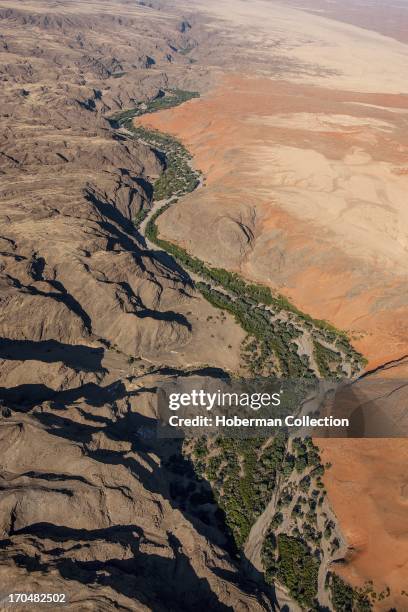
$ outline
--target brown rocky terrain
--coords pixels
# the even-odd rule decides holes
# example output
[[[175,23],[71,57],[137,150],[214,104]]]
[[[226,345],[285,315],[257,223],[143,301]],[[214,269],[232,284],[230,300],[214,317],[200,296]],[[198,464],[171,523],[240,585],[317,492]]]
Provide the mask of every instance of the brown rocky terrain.
[[[387,29],[375,10],[375,25],[336,4],[290,8],[263,1],[172,2],[0,0],[0,112],[4,126],[0,139],[1,220],[0,311],[1,468],[0,561],[2,591],[66,592],[71,610],[262,610],[276,607],[274,591],[265,584],[257,563],[238,566],[222,521],[207,523],[174,500],[169,458],[181,451],[177,441],[164,442],[155,438],[157,384],[178,372],[238,371],[243,331],[229,314],[220,315],[195,288],[187,273],[162,251],[153,251],[131,222],[141,209],[152,206],[152,184],[165,168],[162,157],[149,145],[125,138],[111,128],[106,118],[169,87],[201,91],[201,98],[137,121],[176,135],[192,152],[195,165],[204,172],[204,186],[167,210],[158,221],[160,234],[204,260],[280,290],[307,313],[347,330],[372,369],[407,356],[406,225],[408,94],[403,77],[408,58],[401,21],[391,9]],[[378,590],[390,587],[393,595],[376,608],[404,610],[407,557],[406,485],[404,471],[407,449],[404,441],[321,440],[324,460],[334,464],[324,477],[329,499],[351,553],[337,571],[354,585],[373,579]],[[278,605],[299,609],[285,591],[277,589]],[[405,363],[398,360],[391,371],[397,379],[404,377]],[[209,493],[203,481],[198,489]]]
[[[150,441],[155,422],[154,389],[169,368],[200,368],[207,364],[232,371],[237,367],[243,333],[228,314],[221,320],[217,312],[195,291],[189,278],[162,254],[149,251],[131,223],[142,204],[149,205],[152,195],[151,183],[163,170],[163,163],[150,147],[116,137],[104,116],[157,93],[160,87],[187,79],[184,56],[175,57],[174,45],[184,44],[180,19],[134,3],[4,3],[0,5],[1,30],[2,130],[1,143],[1,299],[0,382],[2,399],[1,448],[1,569],[2,595],[12,590],[66,592],[71,610],[144,609],[189,609],[204,604],[212,609],[259,609],[253,585],[242,589],[236,564],[226,552],[224,534],[184,515],[169,495],[170,475],[158,466],[176,449]]]

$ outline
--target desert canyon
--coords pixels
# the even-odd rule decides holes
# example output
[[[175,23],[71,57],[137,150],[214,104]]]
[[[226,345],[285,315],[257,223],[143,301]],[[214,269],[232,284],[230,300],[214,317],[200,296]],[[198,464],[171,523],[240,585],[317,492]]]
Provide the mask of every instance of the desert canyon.
[[[300,311],[341,331],[364,361],[360,383],[387,380],[384,407],[391,397],[404,404],[408,361],[408,211],[408,4],[402,0],[386,4],[373,1],[177,0],[0,0],[1,146],[0,151],[1,211],[0,377],[1,421],[0,572],[3,592],[65,592],[70,610],[377,610],[408,610],[408,444],[406,439],[316,439],[325,472],[319,482],[328,495],[321,503],[341,552],[325,547],[320,562],[315,607],[281,578],[267,580],[264,543],[271,518],[278,514],[277,493],[264,503],[241,548],[221,490],[197,471],[193,487],[212,517],[211,522],[175,495],[177,465],[189,474],[197,468],[197,448],[187,460],[179,442],[155,439],[157,385],[176,376],[212,376],[243,371],[242,350],[247,334],[236,316],[206,299],[195,277],[166,252],[152,247],[135,218],[154,210],[154,185],[169,165],[158,149],[125,129],[115,129],[109,119],[175,91],[199,92],[184,103],[132,118],[132,126],[171,135],[192,155],[192,165],[201,172],[199,187],[181,196],[156,219],[159,236],[212,268],[221,268],[287,299]],[[331,572],[362,594],[368,583],[376,596],[337,605],[324,583]]]

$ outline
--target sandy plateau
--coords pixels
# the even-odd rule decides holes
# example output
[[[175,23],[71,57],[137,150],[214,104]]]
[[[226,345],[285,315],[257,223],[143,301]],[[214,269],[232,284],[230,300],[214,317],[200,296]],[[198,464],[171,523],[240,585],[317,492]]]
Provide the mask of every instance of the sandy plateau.
[[[407,46],[378,34],[333,21],[327,30],[325,18],[310,15],[310,28],[302,24],[303,32],[332,36],[328,51],[321,55],[314,41],[308,47],[294,32],[294,13],[281,10],[278,21],[272,22],[276,5],[269,10],[264,3],[234,3],[234,10],[228,11],[228,2],[208,2],[205,11],[223,19],[222,25],[233,41],[244,26],[252,50],[262,48],[271,59],[274,53],[266,45],[281,37],[280,53],[310,61],[315,46],[314,61],[322,67],[312,75],[294,75],[288,70],[284,81],[264,77],[265,65],[258,72],[234,65],[232,73],[219,75],[217,85],[203,97],[178,108],[143,118],[143,123],[178,136],[189,148],[206,178],[205,188],[163,214],[159,222],[161,234],[204,260],[242,273],[245,277],[264,282],[290,297],[298,307],[318,318],[324,318],[350,333],[356,347],[369,359],[368,370],[396,360],[393,375],[403,377],[397,361],[408,354],[408,302],[407,279],[408,218],[406,200],[408,189],[408,100],[406,80]],[[398,594],[406,587],[408,526],[404,488],[407,447],[406,441],[345,440],[324,442],[324,453],[334,466],[325,478],[334,506],[353,552],[343,573],[357,585],[373,579],[380,589],[390,585],[399,611],[407,604]],[[341,72],[334,73],[341,58]],[[394,603],[386,600],[384,610]]]
[[[198,166],[206,174],[206,187],[163,215],[161,225],[164,235],[177,241],[202,258],[240,271],[246,276],[269,284],[292,298],[297,305],[314,316],[327,319],[351,333],[357,346],[370,361],[370,366],[377,366],[408,353],[406,271],[408,215],[405,204],[408,185],[408,96],[345,93],[314,87],[232,75],[224,78],[217,88],[202,99],[191,102],[184,107],[143,118],[143,123],[178,135],[191,148]],[[209,229],[214,239],[211,254],[206,249]],[[241,226],[248,226],[252,239],[247,240]]]

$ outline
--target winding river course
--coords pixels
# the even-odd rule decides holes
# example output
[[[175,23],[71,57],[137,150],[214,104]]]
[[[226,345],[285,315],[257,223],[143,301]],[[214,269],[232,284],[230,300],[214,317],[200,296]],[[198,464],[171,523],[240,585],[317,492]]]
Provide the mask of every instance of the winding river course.
[[[357,377],[365,364],[365,360],[351,345],[347,335],[324,321],[316,320],[300,311],[281,295],[272,293],[268,287],[249,283],[237,274],[208,265],[175,244],[160,238],[156,222],[161,213],[177,203],[179,198],[203,186],[203,178],[200,172],[194,168],[191,156],[185,147],[172,136],[135,125],[133,121],[136,117],[180,104],[194,97],[198,97],[198,93],[179,90],[170,90],[147,102],[140,103],[133,109],[119,113],[109,118],[110,124],[122,137],[136,139],[153,148],[165,162],[165,169],[153,186],[153,196],[151,206],[141,210],[133,221],[149,249],[163,249],[175,259],[205,298],[216,307],[230,312],[248,335],[242,346],[242,363],[251,375],[271,375],[305,379],[328,378],[335,379]],[[276,509],[276,499],[280,487],[276,487],[275,492],[260,514],[252,516],[244,548],[247,557],[254,567],[262,571],[262,543]],[[296,612],[300,609],[284,588],[275,585],[279,607]]]
[[[351,345],[346,334],[324,321],[314,319],[300,311],[283,296],[271,292],[268,287],[249,283],[235,273],[208,265],[175,244],[160,238],[156,222],[158,217],[171,206],[175,205],[180,197],[202,187],[203,179],[201,172],[194,169],[191,155],[177,139],[169,135],[134,125],[133,118],[175,106],[199,95],[195,92],[170,90],[148,102],[138,104],[135,108],[115,115],[109,119],[110,123],[123,137],[136,139],[153,148],[165,162],[165,169],[153,186],[153,201],[150,207],[141,210],[133,221],[139,230],[149,248],[162,249],[174,258],[181,267],[187,270],[196,287],[208,301],[218,308],[229,311],[248,335],[248,341],[243,347],[243,364],[253,375],[274,375],[296,378],[333,378],[337,379],[354,377],[362,370],[365,360]]]

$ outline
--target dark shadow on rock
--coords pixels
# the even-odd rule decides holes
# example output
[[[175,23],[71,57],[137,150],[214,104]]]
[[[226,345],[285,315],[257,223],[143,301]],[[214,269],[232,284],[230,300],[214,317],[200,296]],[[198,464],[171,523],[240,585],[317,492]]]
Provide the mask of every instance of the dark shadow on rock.
[[[9,388],[0,387],[0,399],[4,401],[15,410],[23,412],[27,412],[36,405],[57,396],[58,392],[50,388],[43,384],[24,384]]]
[[[19,535],[21,534],[34,535],[41,538],[45,538],[59,542],[76,541],[90,541],[103,540],[106,542],[127,544],[132,541],[135,533],[140,538],[143,534],[142,528],[134,525],[119,525],[106,528],[91,530],[56,525],[46,522],[39,522],[20,529],[13,530],[9,535]]]
[[[132,177],[135,182],[141,187],[146,194],[150,202],[153,198],[153,186],[150,182],[145,179],[141,177]]]
[[[246,569],[250,572],[245,571],[241,565],[239,574],[220,568],[213,568],[213,573],[220,578],[230,583],[234,584],[244,592],[249,595],[255,595],[258,602],[263,606],[265,610],[279,610],[282,612],[289,611],[286,606],[279,608],[274,588],[265,582],[263,574],[254,568],[252,564],[248,568],[248,560]],[[246,562],[243,559],[243,564]]]
[[[163,311],[165,312],[151,310],[151,309],[146,308],[142,311],[138,311],[137,316],[140,318],[150,318],[157,321],[164,321],[177,324],[186,327],[190,332],[193,328],[187,318],[183,315],[174,311]]]
[[[57,391],[42,384],[33,384],[21,385],[8,389],[0,388],[0,399],[4,399],[8,401],[11,407],[18,411],[25,411],[29,410],[39,403],[46,401],[52,401],[54,409],[64,410],[68,404],[73,404],[79,400],[82,400],[92,406],[97,407],[101,407],[108,403],[113,403],[127,395],[126,388],[122,381],[116,381],[111,384],[103,387],[95,383],[87,383],[78,387],[61,391]],[[50,417],[53,416],[50,412]]]
[[[174,535],[168,533],[168,544],[172,550],[173,558],[142,552],[139,545],[148,541],[139,527],[134,525],[115,526],[104,529],[91,530],[62,527],[49,523],[37,523],[23,529],[14,531],[10,536],[27,535],[54,541],[58,543],[79,542],[78,548],[87,547],[89,542],[98,541],[114,544],[119,544],[129,549],[131,554],[125,559],[110,558],[103,561],[79,561],[62,557],[65,549],[58,547],[48,553],[54,552],[54,558],[48,562],[41,562],[39,558],[20,553],[13,555],[15,563],[31,572],[47,572],[56,568],[64,579],[77,581],[87,585],[99,585],[111,588],[120,594],[143,603],[153,610],[173,611],[210,610],[216,612],[232,612],[233,608],[220,602],[206,578],[200,578],[196,573],[188,557],[183,553],[181,543]]]
[[[87,200],[94,205],[94,206],[105,219],[98,222],[100,227],[108,232],[113,237],[109,242],[107,250],[112,249],[115,242],[125,250],[131,253],[137,264],[144,270],[143,257],[146,256],[154,260],[175,274],[180,281],[192,287],[193,283],[190,277],[182,267],[169,255],[165,251],[157,250],[149,250],[142,252],[140,247],[147,248],[146,241],[144,237],[137,229],[132,222],[124,217],[121,212],[114,207],[110,202],[105,201],[98,195],[89,188],[85,194]],[[111,223],[106,220],[107,218]]]
[[[0,400],[6,400],[14,410],[25,412],[40,403],[51,400],[54,409],[64,410],[67,405],[73,404],[81,400],[94,407],[101,407],[107,404],[112,404],[126,397],[130,398],[147,389],[142,389],[129,393],[122,380],[117,380],[106,386],[91,382],[77,387],[61,391],[55,390],[43,384],[27,384],[9,388],[0,387]],[[193,370],[187,374],[191,376],[198,375],[222,378],[229,377],[221,368],[206,367]],[[187,375],[182,371],[174,368],[167,367],[154,370],[150,373],[167,376]],[[102,425],[108,422],[106,418],[95,415],[87,414],[86,418]],[[156,393],[156,389],[151,389],[152,393]]]
[[[187,372],[183,370],[178,369],[169,367],[162,367],[157,370],[154,370],[150,373],[154,374],[156,373],[161,375],[172,376],[181,376],[185,377],[192,376],[209,376],[229,380],[230,378],[229,374],[224,370],[220,368],[209,366],[205,367],[199,368]]]
[[[186,284],[191,288],[195,285],[193,281],[185,269],[181,267],[175,259],[164,250],[149,250],[148,253],[151,257],[159,263],[178,275],[179,280]]]
[[[136,254],[140,256],[141,252],[138,242],[138,236],[134,225],[131,220],[127,219],[113,204],[105,200],[99,195],[89,188],[85,192],[85,197],[105,219],[111,221],[114,225],[106,221],[100,221],[99,224],[113,235],[115,240],[126,250],[130,252],[134,255]]]
[[[145,306],[140,296],[136,295],[133,291],[129,283],[125,282],[118,283],[125,293],[130,304],[134,305],[135,311],[135,315],[139,318],[150,318],[157,321],[166,321],[172,323],[176,323],[187,328],[190,332],[192,328],[191,325],[185,316],[174,311],[165,311],[153,310]]]
[[[63,304],[81,320],[84,327],[89,335],[92,331],[91,319],[80,303],[68,292],[61,282],[57,281],[53,281],[45,280],[49,285],[57,291],[53,292],[47,292],[39,289],[34,285],[24,285],[16,278],[9,276],[10,279],[15,287],[24,293],[27,293],[31,295],[39,296],[51,299]],[[37,273],[34,267],[34,275]]]
[[[66,474],[58,473],[59,474],[45,472],[27,471],[22,474],[23,476],[31,478],[36,479],[44,480],[48,482],[74,481],[77,481],[86,484],[91,484],[91,482],[82,476],[70,474]]]
[[[75,299],[73,295],[68,292],[65,287],[60,281],[54,280],[47,280],[48,284],[58,291],[60,296],[60,300],[64,302],[67,307],[78,316],[82,319],[86,328],[89,333],[92,333],[92,324],[91,319],[85,311],[79,302]]]
[[[47,363],[62,362],[67,366],[75,370],[94,372],[104,372],[102,365],[102,361],[104,354],[104,349],[99,347],[95,348],[84,345],[72,345],[63,343],[53,340],[42,341],[20,340],[15,340],[7,338],[0,338],[0,358],[5,359],[21,361],[32,360],[41,361]]]
[[[157,420],[129,410],[115,421],[103,416],[99,419],[90,419],[87,423],[77,422],[70,417],[66,408],[81,399],[88,405],[96,408],[108,404],[114,407],[116,402],[123,399],[127,401],[145,393],[156,394],[157,388],[141,388],[129,393],[122,381],[118,380],[105,387],[91,383],[78,388],[52,394],[50,411],[44,406],[42,410],[33,412],[32,417],[37,419],[49,433],[80,444],[85,454],[95,461],[105,464],[124,466],[143,486],[146,490],[164,497],[172,507],[178,509],[202,536],[225,551],[225,556],[236,569],[229,577],[212,568],[214,573],[233,582],[246,593],[256,598],[265,610],[277,610],[277,602],[273,587],[267,585],[262,574],[236,548],[222,510],[217,505],[210,483],[196,474],[192,461],[182,453],[182,439],[162,439],[157,437]],[[141,570],[137,564],[127,561],[120,565],[119,561],[111,560],[99,565],[97,561],[81,566],[87,580],[98,580],[98,571],[105,572],[109,586],[123,593],[127,592],[121,572],[128,576],[127,581],[135,579],[133,573]],[[111,450],[96,448],[91,443],[98,432],[102,432],[105,436],[113,441],[130,443],[125,450]],[[187,577],[193,571],[187,558],[179,551],[176,556],[178,561],[171,571],[178,577],[182,567]],[[204,591],[205,608],[227,610],[226,606],[217,608],[209,593]],[[63,538],[72,532],[54,529],[47,532],[47,537]],[[61,573],[73,571],[72,562],[64,559],[58,567]],[[198,602],[183,608],[178,605],[176,609],[202,609]],[[45,527],[37,526],[37,536],[45,537]],[[162,566],[154,571],[167,571],[168,558]],[[119,537],[118,532],[108,532],[107,537]],[[151,457],[152,453],[160,459],[159,464]],[[138,461],[135,453],[143,457],[143,462]],[[147,555],[144,564],[149,564],[148,558],[155,556]],[[191,575],[191,582],[200,580]],[[102,536],[95,531],[94,536]],[[117,569],[110,572],[111,566]],[[209,368],[213,375],[215,369]],[[77,533],[78,538],[84,534]]]

